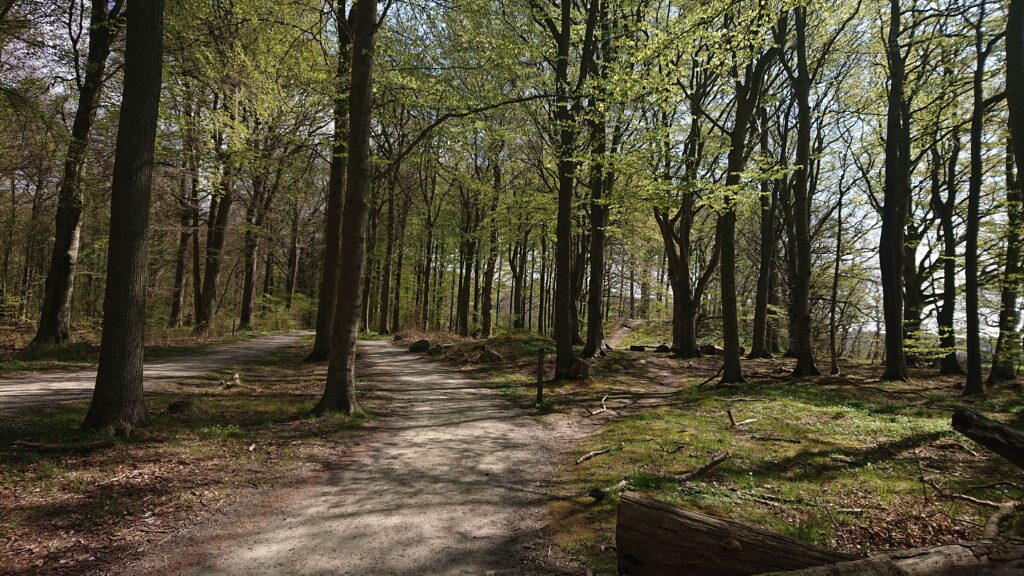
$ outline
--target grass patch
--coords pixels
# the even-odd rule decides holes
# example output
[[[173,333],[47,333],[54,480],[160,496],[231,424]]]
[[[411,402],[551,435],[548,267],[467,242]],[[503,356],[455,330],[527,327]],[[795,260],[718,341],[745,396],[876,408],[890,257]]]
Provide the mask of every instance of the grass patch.
[[[553,541],[596,574],[615,574],[614,527],[617,497],[596,504],[587,494],[591,489],[609,487],[627,477],[633,490],[658,499],[768,529],[826,547],[851,552],[936,545],[977,538],[990,509],[941,498],[921,477],[934,481],[946,491],[999,502],[1024,496],[1014,485],[985,486],[1002,481],[1024,486],[1024,475],[950,429],[951,409],[963,403],[953,380],[922,372],[912,383],[880,383],[874,366],[843,365],[848,375],[793,382],[784,377],[790,367],[782,361],[755,361],[744,363],[750,383],[735,387],[695,386],[717,372],[721,359],[674,360],[662,355],[616,351],[592,364],[591,381],[546,383],[546,394],[556,418],[578,418],[591,433],[564,456],[555,480],[562,498],[548,510]],[[524,407],[535,399],[529,364],[514,362],[497,369],[470,367]],[[973,403],[975,408],[1019,427],[1024,419],[1018,393],[999,388]],[[667,477],[692,471],[726,450],[732,456],[702,479],[680,485]],[[577,457],[605,447],[611,451],[576,465]],[[609,412],[589,417],[606,395]],[[726,412],[731,411],[736,422],[753,421],[733,428]]]

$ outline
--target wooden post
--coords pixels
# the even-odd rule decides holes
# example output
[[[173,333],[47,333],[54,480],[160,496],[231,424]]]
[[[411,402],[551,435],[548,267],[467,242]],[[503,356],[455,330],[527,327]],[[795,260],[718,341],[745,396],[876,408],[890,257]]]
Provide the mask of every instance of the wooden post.
[[[542,347],[538,349],[537,360],[536,383],[536,404],[540,406],[543,402],[543,383],[545,374],[544,363],[545,349]]]

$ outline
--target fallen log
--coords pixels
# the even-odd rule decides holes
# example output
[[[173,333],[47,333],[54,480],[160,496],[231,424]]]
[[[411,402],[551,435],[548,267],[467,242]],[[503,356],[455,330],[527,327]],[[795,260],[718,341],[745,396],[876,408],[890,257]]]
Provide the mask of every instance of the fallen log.
[[[616,544],[619,574],[631,576],[662,576],[675,575],[702,576],[743,576],[783,570],[793,570],[855,560],[855,556],[816,547],[790,537],[775,534],[735,522],[684,509],[626,491],[622,496],[619,506],[616,533]]]
[[[1013,576],[1024,574],[1024,538],[1000,538],[977,542],[948,545],[927,549],[918,549],[894,552],[854,561],[790,571],[773,572],[764,576],[969,576]]]
[[[1024,433],[1001,423],[988,418],[975,411],[963,408],[957,408],[954,412],[952,418],[952,427],[965,436],[994,452],[1002,456],[1020,468],[1024,468]]]

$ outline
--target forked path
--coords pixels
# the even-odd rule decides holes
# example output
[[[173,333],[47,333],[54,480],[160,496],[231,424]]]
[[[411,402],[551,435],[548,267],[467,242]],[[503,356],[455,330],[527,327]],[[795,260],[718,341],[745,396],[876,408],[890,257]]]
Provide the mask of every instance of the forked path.
[[[257,359],[275,350],[294,343],[312,332],[292,332],[258,337],[252,339],[154,360],[146,360],[144,367],[144,383],[147,389],[200,377],[234,365]],[[0,376],[0,414],[16,412],[32,408],[47,407],[63,402],[90,398],[96,379],[96,367],[76,370],[48,371],[7,376]]]
[[[512,407],[499,393],[461,376],[458,372],[382,342],[360,342],[359,367],[373,394],[389,401],[388,415],[372,423],[367,440],[315,482],[299,487],[281,489],[181,537],[169,547],[135,567],[150,573],[212,575],[344,574],[359,575],[540,574],[527,551],[538,537],[552,440],[536,420]]]

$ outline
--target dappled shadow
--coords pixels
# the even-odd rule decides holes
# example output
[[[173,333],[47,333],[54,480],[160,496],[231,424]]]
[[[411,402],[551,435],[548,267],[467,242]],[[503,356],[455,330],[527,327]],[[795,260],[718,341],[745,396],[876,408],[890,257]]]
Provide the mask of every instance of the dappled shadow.
[[[540,536],[540,508],[552,497],[544,456],[552,447],[541,425],[492,390],[460,374],[379,342],[361,343],[361,383],[392,408],[391,415],[367,424],[373,439],[330,467],[325,478],[268,516],[225,525],[196,536],[208,543],[191,551],[188,559],[169,566],[169,572],[196,574],[292,573],[297,574],[533,574],[525,548]]]

